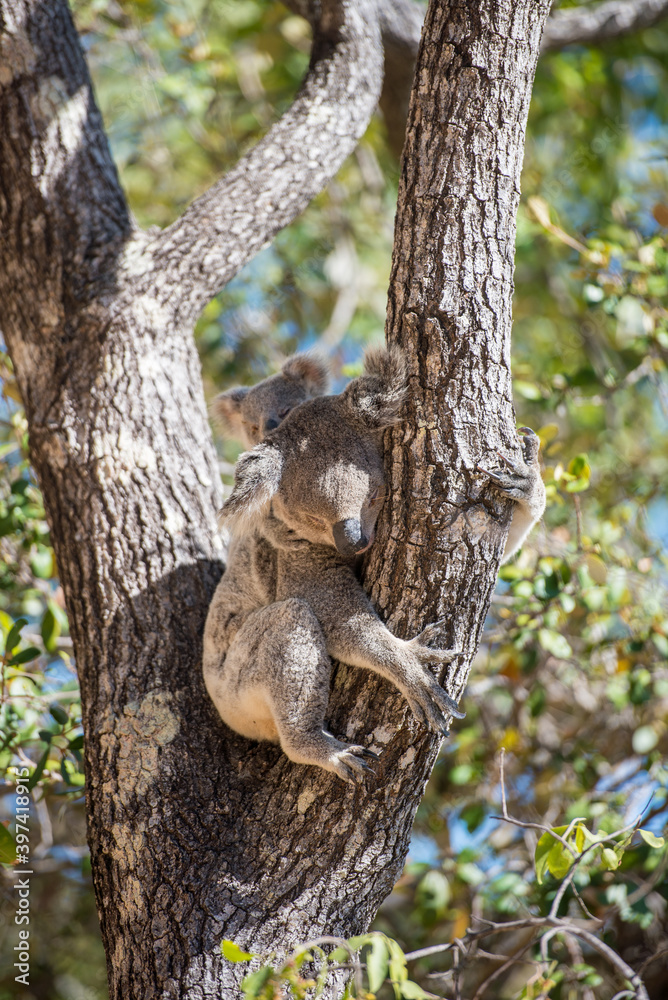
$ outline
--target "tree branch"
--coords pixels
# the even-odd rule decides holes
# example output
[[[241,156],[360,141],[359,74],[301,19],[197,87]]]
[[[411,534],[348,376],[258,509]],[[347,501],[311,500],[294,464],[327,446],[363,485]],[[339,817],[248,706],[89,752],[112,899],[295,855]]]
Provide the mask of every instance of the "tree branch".
[[[183,321],[192,321],[206,304],[278,231],[294,219],[325,186],[363,134],[378,101],[382,77],[382,52],[375,0],[321,0],[319,19],[315,25],[311,64],[293,105],[264,137],[228,174],[192,203],[182,216],[147,245],[132,266],[133,275],[143,268],[162,303],[171,307]],[[176,298],[173,293],[175,282],[182,291]]]
[[[593,7],[586,6],[555,11],[548,20],[542,39],[541,52],[554,51],[573,44],[592,45],[601,44],[650,27],[668,16],[668,0],[610,0]]]
[[[425,10],[423,5],[415,0],[387,0],[381,7],[379,14],[384,53],[384,78],[380,104],[386,124],[390,146],[398,157],[402,152],[410,92]],[[573,44],[600,44],[649,27],[668,16],[668,0],[609,0],[594,6],[588,6],[554,11],[547,21],[541,43],[541,52],[554,51]],[[287,6],[305,16],[310,0],[286,0]]]

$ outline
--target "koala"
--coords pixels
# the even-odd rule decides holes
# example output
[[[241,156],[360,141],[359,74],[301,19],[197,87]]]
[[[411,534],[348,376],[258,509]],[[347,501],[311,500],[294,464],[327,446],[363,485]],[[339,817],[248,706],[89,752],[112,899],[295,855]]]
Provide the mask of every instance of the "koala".
[[[332,658],[374,671],[399,688],[417,721],[446,734],[450,717],[464,718],[430,671],[430,665],[450,662],[458,651],[434,647],[444,626],[440,622],[429,626],[412,640],[400,640],[382,623],[355,575],[355,559],[371,546],[384,491],[381,430],[395,422],[406,391],[404,362],[399,352],[382,350],[367,354],[363,376],[352,381],[340,396],[319,396],[293,409],[265,440],[239,458],[234,487],[221,512],[234,529],[227,569],[217,589],[209,611],[204,634],[204,677],[208,692],[224,722],[247,738],[277,742],[292,761],[319,766],[352,783],[363,777],[375,755],[363,746],[345,744],[325,728]],[[503,469],[483,470],[497,487],[517,501],[519,517],[506,549],[506,558],[517,548],[543,508],[536,499],[542,486],[537,466],[538,438],[525,427],[524,464],[513,464],[502,456]]]
[[[252,387],[234,387],[218,395],[212,405],[212,412],[227,432],[240,440],[246,448],[252,448],[277,427],[293,408],[308,399],[324,395],[329,387],[329,372],[326,363],[316,355],[301,353],[290,358],[283,364],[280,373],[269,377]]]
[[[355,557],[371,546],[384,491],[381,431],[395,421],[406,391],[405,366],[400,352],[381,350],[367,353],[363,375],[352,381],[340,395],[315,397],[292,410],[267,439],[239,458],[233,490],[223,506],[222,516],[243,529],[234,532],[228,567],[214,595],[205,627],[203,664],[206,687],[220,715],[230,728],[249,738],[277,742],[292,761],[319,766],[352,783],[363,777],[376,755],[363,746],[345,744],[325,728],[332,659],[371,670],[391,681],[402,693],[417,721],[446,734],[451,717],[464,718],[453,701],[441,688],[429,666],[451,662],[457,651],[436,646],[444,623],[433,623],[411,640],[397,638],[380,619],[354,573]]]
[[[503,465],[495,469],[488,469],[480,465],[476,467],[491,479],[493,485],[505,496],[514,500],[515,504],[502,562],[505,563],[521,546],[530,531],[543,515],[546,504],[546,493],[540,470],[539,456],[540,442],[538,437],[531,428],[522,427],[518,429],[522,435],[523,461],[514,462],[498,452]]]

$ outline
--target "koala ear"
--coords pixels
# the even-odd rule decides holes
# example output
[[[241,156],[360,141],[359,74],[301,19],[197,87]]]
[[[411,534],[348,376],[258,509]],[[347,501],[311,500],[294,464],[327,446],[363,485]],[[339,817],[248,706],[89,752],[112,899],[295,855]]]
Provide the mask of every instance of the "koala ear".
[[[397,347],[369,349],[365,354],[363,374],[349,383],[342,395],[347,406],[354,416],[370,429],[381,429],[397,422],[402,404],[405,398],[407,389],[406,381],[407,377],[406,366],[403,354]]]
[[[292,379],[303,382],[306,389],[310,396],[319,396],[324,394],[329,390],[330,374],[327,362],[317,354],[301,353],[288,358],[281,368],[282,374]]]
[[[249,524],[262,513],[278,490],[281,478],[283,460],[278,448],[262,443],[239,457],[235,471],[235,480],[232,492],[223,505],[219,517],[223,520]]]
[[[212,416],[222,427],[226,431],[234,437],[243,437],[243,428],[240,411],[242,402],[250,390],[249,387],[238,386],[230,389],[218,395],[213,401],[210,408]]]

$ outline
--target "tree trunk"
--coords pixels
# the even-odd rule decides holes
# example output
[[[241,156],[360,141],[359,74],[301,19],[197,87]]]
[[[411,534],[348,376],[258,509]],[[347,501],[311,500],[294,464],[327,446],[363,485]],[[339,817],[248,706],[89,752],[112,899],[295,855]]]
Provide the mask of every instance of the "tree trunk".
[[[206,417],[190,314],[216,276],[199,274],[192,241],[185,240],[181,262],[172,229],[156,238],[135,229],[122,196],[68,12],[60,2],[3,1],[0,71],[0,294],[2,325],[29,417],[32,458],[45,498],[71,625],[84,709],[89,840],[112,999],[236,997],[243,967],[225,964],[217,949],[223,936],[255,951],[278,950],[321,933],[349,936],[366,928],[401,870],[417,805],[437,750],[437,741],[419,731],[397,692],[364,672],[340,666],[331,697],[331,726],[349,737],[373,730],[382,757],[377,780],[355,790],[317,769],[294,765],[275,747],[251,743],[226,731],[207,698],[200,673],[201,636],[207,605],[223,566],[215,519],[219,501],[218,474]],[[495,578],[508,510],[485,492],[474,467],[492,448],[514,449],[509,357],[514,231],[527,109],[547,4],[531,0],[470,0],[458,5],[440,1],[429,6],[412,100],[397,223],[387,336],[409,354],[411,395],[405,423],[392,434],[388,462],[389,503],[365,575],[377,606],[399,634],[414,634],[426,621],[445,616],[450,640],[463,649],[446,687],[458,695],[465,684]],[[340,9],[322,64],[334,73],[341,53],[373,54],[374,38],[355,22],[356,5],[323,2],[323,21]],[[352,146],[363,124],[361,111],[347,133]]]

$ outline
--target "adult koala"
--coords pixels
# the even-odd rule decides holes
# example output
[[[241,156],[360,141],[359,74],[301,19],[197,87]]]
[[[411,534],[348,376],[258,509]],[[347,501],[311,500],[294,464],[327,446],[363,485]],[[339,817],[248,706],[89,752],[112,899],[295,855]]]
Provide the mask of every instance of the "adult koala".
[[[372,670],[391,681],[403,694],[416,718],[437,731],[447,732],[450,716],[463,717],[429,670],[429,664],[451,661],[456,651],[430,647],[443,628],[435,623],[409,642],[394,636],[380,620],[354,573],[354,557],[371,546],[384,491],[380,431],[395,422],[406,391],[405,366],[400,352],[382,349],[366,353],[364,374],[350,383],[341,395],[315,398],[295,408],[266,440],[239,458],[233,491],[223,506],[222,516],[244,527],[234,534],[228,567],[214,595],[204,632],[204,675],[207,689],[222,719],[230,728],[251,739],[276,741],[293,761],[320,766],[351,782],[370,769],[364,759],[376,756],[364,747],[344,744],[325,730],[332,658]]]
[[[429,664],[449,662],[457,651],[430,647],[443,628],[437,622],[409,641],[394,636],[379,618],[353,572],[355,557],[371,545],[384,491],[380,432],[396,421],[406,390],[405,364],[399,351],[382,349],[366,353],[364,374],[350,383],[341,395],[313,398],[292,410],[266,440],[239,458],[233,490],[221,514],[242,529],[234,531],[228,566],[213,598],[204,633],[204,675],[207,689],[222,719],[234,730],[252,739],[277,741],[293,761],[321,766],[352,782],[369,769],[363,758],[376,756],[362,746],[347,746],[326,731],[324,724],[329,692],[332,658],[376,672],[392,682],[404,696],[417,720],[440,732],[447,732],[450,716],[463,717],[429,671]],[[538,462],[538,437],[528,428],[522,428],[524,461],[512,463],[502,455],[503,467],[492,471],[479,467],[502,493],[517,501],[504,558],[516,549],[545,508],[545,495]]]

